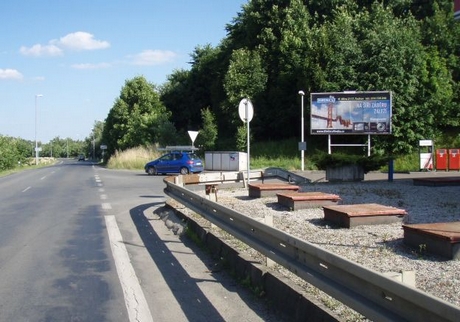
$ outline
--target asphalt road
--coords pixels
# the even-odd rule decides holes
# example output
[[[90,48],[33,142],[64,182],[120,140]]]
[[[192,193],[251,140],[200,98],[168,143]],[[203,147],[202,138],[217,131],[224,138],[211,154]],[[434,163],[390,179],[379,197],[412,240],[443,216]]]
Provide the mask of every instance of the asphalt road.
[[[173,234],[158,217],[167,210],[163,208],[165,199],[163,176],[151,177],[135,171],[113,171],[98,167],[86,161],[66,160],[52,166],[23,172],[0,178],[0,321],[229,321],[281,321],[264,302],[256,298],[224,271],[216,268],[216,262],[186,238]]]

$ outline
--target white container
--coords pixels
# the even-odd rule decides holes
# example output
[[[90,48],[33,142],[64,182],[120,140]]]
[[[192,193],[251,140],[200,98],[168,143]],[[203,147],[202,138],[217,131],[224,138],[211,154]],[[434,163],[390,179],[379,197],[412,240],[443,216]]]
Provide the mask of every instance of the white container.
[[[247,170],[247,153],[243,152],[229,151],[209,151],[205,153],[205,170],[212,171],[240,171]]]

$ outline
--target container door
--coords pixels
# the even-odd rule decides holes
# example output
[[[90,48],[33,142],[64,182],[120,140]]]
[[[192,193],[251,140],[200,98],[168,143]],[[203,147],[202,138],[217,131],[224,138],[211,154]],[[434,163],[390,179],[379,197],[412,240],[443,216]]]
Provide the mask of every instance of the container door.
[[[450,149],[449,152],[449,170],[460,170],[460,158],[459,154],[460,150],[458,149]]]
[[[448,169],[447,162],[448,158],[447,151],[446,149],[437,149],[436,152],[436,170],[446,170]]]

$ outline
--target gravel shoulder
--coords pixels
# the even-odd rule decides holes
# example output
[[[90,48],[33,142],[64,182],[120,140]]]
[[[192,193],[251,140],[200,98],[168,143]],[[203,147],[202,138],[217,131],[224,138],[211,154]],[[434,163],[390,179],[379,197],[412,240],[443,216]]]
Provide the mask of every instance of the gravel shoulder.
[[[406,246],[403,242],[403,230],[401,224],[373,225],[360,226],[350,229],[336,227],[325,221],[322,208],[304,209],[292,211],[278,204],[276,197],[260,198],[249,198],[247,188],[220,186],[217,193],[218,203],[254,218],[261,218],[268,214],[274,217],[274,227],[296,236],[373,270],[383,273],[388,272],[415,271],[417,288],[460,307],[460,261],[446,259],[425,253],[422,249],[416,249]],[[460,221],[460,186],[431,187],[414,185],[412,179],[399,179],[391,182],[383,180],[367,180],[362,182],[344,183],[328,183],[320,178],[315,182],[303,185],[300,191],[313,191],[337,194],[342,198],[341,204],[375,203],[400,208],[407,211],[404,222],[409,224],[422,223]],[[363,317],[331,298],[277,264],[273,269],[284,275],[303,288],[306,292],[315,296],[336,313],[348,321],[366,320]],[[235,240],[234,245],[241,251],[263,262],[263,257],[251,248],[245,247]],[[221,231],[222,237],[232,244],[232,237]]]

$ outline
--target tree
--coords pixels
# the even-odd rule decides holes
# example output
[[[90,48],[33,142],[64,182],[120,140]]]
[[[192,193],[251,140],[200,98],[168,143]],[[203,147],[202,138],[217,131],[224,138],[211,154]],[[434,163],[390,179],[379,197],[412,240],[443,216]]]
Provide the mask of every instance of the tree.
[[[250,0],[227,27],[227,35],[217,47],[197,47],[192,55],[191,70],[175,73],[162,96],[166,106],[173,111],[174,123],[179,128],[198,126],[201,107],[208,106],[216,118],[220,143],[234,141],[238,126],[236,105],[243,96],[249,96],[254,103],[256,114],[251,124],[251,132],[258,140],[277,140],[300,137],[298,124],[299,112],[298,91],[303,90],[307,93],[353,90],[362,91],[388,90],[393,92],[392,136],[374,136],[373,141],[374,148],[391,153],[408,153],[416,147],[419,139],[434,136],[441,130],[460,124],[460,23],[453,21],[452,0],[421,1],[405,0],[392,0],[377,2],[373,0],[328,0],[282,0],[278,1]],[[307,139],[324,142],[323,136]],[[346,140],[354,140],[357,136],[348,136]],[[305,109],[308,116],[308,95]]]
[[[262,62],[260,57],[256,51],[249,51],[245,49],[240,49],[233,52],[228,70],[225,77],[224,83],[224,87],[226,91],[229,104],[232,108],[227,111],[227,113],[231,118],[232,123],[238,121],[238,113],[236,107],[242,98],[249,98],[253,99],[262,93],[265,88],[267,80],[267,76],[262,66]]]
[[[215,121],[215,117],[209,107],[201,110],[201,114],[202,118],[202,128],[200,131],[196,144],[201,147],[202,146],[204,150],[213,150],[215,147],[215,143],[218,136],[218,132],[217,125]]]
[[[108,147],[108,157],[113,154],[116,150],[123,150],[141,145],[151,145],[158,141],[159,137],[159,129],[161,125],[169,120],[170,114],[159,100],[159,96],[152,84],[148,83],[144,77],[139,76],[131,80],[127,80],[121,91],[120,97],[116,99],[115,104],[109,112],[103,131],[103,140]]]
[[[31,147],[32,147],[31,142],[26,141],[22,139],[5,136],[0,135],[0,149],[1,153],[0,162],[0,171],[7,170],[15,168],[19,164],[23,164],[30,156]]]
[[[87,155],[93,158],[98,159],[102,159],[102,155],[106,152],[101,149],[101,145],[106,145],[103,141],[103,132],[105,123],[102,121],[95,121],[91,132],[89,136],[85,139]]]

